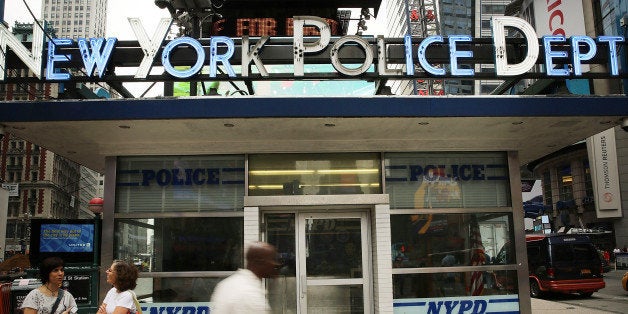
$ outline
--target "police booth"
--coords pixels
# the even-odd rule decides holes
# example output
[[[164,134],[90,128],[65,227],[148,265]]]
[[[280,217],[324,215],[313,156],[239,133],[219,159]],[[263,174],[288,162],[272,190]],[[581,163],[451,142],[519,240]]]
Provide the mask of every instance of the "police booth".
[[[449,79],[491,79],[548,78],[541,64],[568,62],[552,49],[577,55],[568,61],[578,70],[584,61],[610,65],[610,73],[581,73],[582,78],[616,78],[618,38],[608,37],[595,41],[579,36],[574,43],[550,38],[543,44],[527,21],[510,16],[493,19],[494,41],[462,35],[394,38],[350,36],[333,20],[337,8],[320,11],[321,16],[259,17],[269,10],[258,11],[252,20],[233,15],[236,30],[223,29],[228,22],[214,23],[223,36],[166,38],[172,19],[164,19],[155,30],[146,30],[137,18],[129,21],[139,40],[117,43],[115,38],[50,43],[48,53],[51,81],[81,81],[130,82],[165,81],[165,85],[190,84],[189,97],[205,87],[205,81],[240,82],[242,88],[217,97],[44,101],[0,104],[0,121],[18,135],[59,152],[73,151],[73,159],[106,175],[100,259],[86,257],[99,251],[68,252],[59,241],[53,247],[68,259],[69,291],[96,278],[100,264],[99,288],[77,292],[87,307],[96,306],[110,287],[103,272],[116,258],[135,262],[141,270],[135,291],[145,312],[210,313],[210,297],[217,283],[245,265],[246,244],[265,240],[277,246],[282,264],[279,277],[262,282],[275,313],[437,313],[530,312],[530,303],[520,171],[520,165],[621,123],[628,114],[625,97],[456,97],[383,95],[381,82],[396,87]],[[88,58],[101,75],[55,72],[55,67],[82,68],[92,45],[102,50]],[[324,93],[352,80],[369,83],[369,96],[354,94],[356,86],[338,91],[333,97]],[[41,223],[36,245],[42,258],[42,236],[56,233],[67,224]],[[115,77],[113,68],[137,67],[136,76]],[[474,67],[491,63],[496,73],[474,73]],[[506,28],[517,28],[524,38],[506,38]],[[511,256],[496,256],[506,245],[514,245]],[[578,50],[584,45],[601,47],[588,55]],[[278,22],[287,33],[275,38]],[[164,74],[151,73],[151,66],[163,67]],[[335,1],[354,5],[365,1]]]

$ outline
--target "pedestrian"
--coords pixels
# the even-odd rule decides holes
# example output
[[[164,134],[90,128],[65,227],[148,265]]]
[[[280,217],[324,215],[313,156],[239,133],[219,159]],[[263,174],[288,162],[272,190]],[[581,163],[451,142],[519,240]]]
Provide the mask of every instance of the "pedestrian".
[[[43,284],[39,287],[30,291],[22,303],[21,308],[24,314],[61,314],[78,313],[78,308],[75,299],[70,293],[61,289],[64,276],[64,263],[62,259],[58,257],[48,257],[42,261],[39,270],[40,278]]]
[[[240,314],[263,313],[272,313],[270,306],[266,297],[265,289],[261,282],[263,278],[271,278],[277,276],[280,264],[277,259],[277,253],[276,249],[273,245],[262,242],[255,242],[250,245],[246,252],[246,269],[239,269],[236,273],[221,281],[216,287],[211,297],[211,314]]]
[[[127,262],[119,260],[115,260],[106,272],[106,281],[113,286],[108,292],[96,314],[142,313],[135,294],[132,290],[136,288],[138,275],[138,271],[135,266]]]

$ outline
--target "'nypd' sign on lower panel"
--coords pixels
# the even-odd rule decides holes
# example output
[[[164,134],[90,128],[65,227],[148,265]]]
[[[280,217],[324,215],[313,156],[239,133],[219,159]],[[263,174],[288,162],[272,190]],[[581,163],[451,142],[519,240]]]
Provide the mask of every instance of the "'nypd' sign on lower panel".
[[[444,298],[427,298],[405,299],[399,299],[394,301],[394,314],[426,313],[429,314],[452,313],[466,313],[470,314],[495,313],[519,313],[519,300],[517,295],[501,295],[497,296],[458,297]]]
[[[208,302],[188,302],[184,303],[140,303],[143,314],[162,314],[169,313],[186,314],[210,314],[210,307]]]

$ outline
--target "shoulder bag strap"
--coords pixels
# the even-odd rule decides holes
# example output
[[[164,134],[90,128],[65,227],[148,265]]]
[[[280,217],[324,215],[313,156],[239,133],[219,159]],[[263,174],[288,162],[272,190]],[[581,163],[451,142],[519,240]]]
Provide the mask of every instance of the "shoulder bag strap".
[[[60,302],[61,301],[63,297],[64,291],[63,289],[59,289],[58,291],[58,295],[56,300],[52,307],[51,312],[51,314],[54,314],[58,307]]]
[[[136,314],[142,314],[141,306],[140,305],[138,300],[134,292],[132,291],[131,290],[132,297],[133,295],[133,300],[136,307]]]

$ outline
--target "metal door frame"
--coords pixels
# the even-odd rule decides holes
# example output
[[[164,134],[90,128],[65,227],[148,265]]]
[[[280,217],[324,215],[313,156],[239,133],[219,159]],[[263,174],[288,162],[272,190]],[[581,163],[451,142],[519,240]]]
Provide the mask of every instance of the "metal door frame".
[[[368,210],[355,210],[351,211],[343,210],[344,211],[322,212],[297,212],[295,228],[296,234],[296,248],[298,260],[297,267],[297,295],[298,313],[307,313],[307,287],[312,286],[336,286],[361,284],[363,292],[363,304],[365,313],[370,313],[372,306],[371,302],[373,290],[372,283],[372,251],[370,245],[370,228]],[[362,278],[358,279],[307,279],[306,266],[306,227],[305,220],[309,218],[318,219],[329,219],[356,218],[360,219],[361,225]]]

